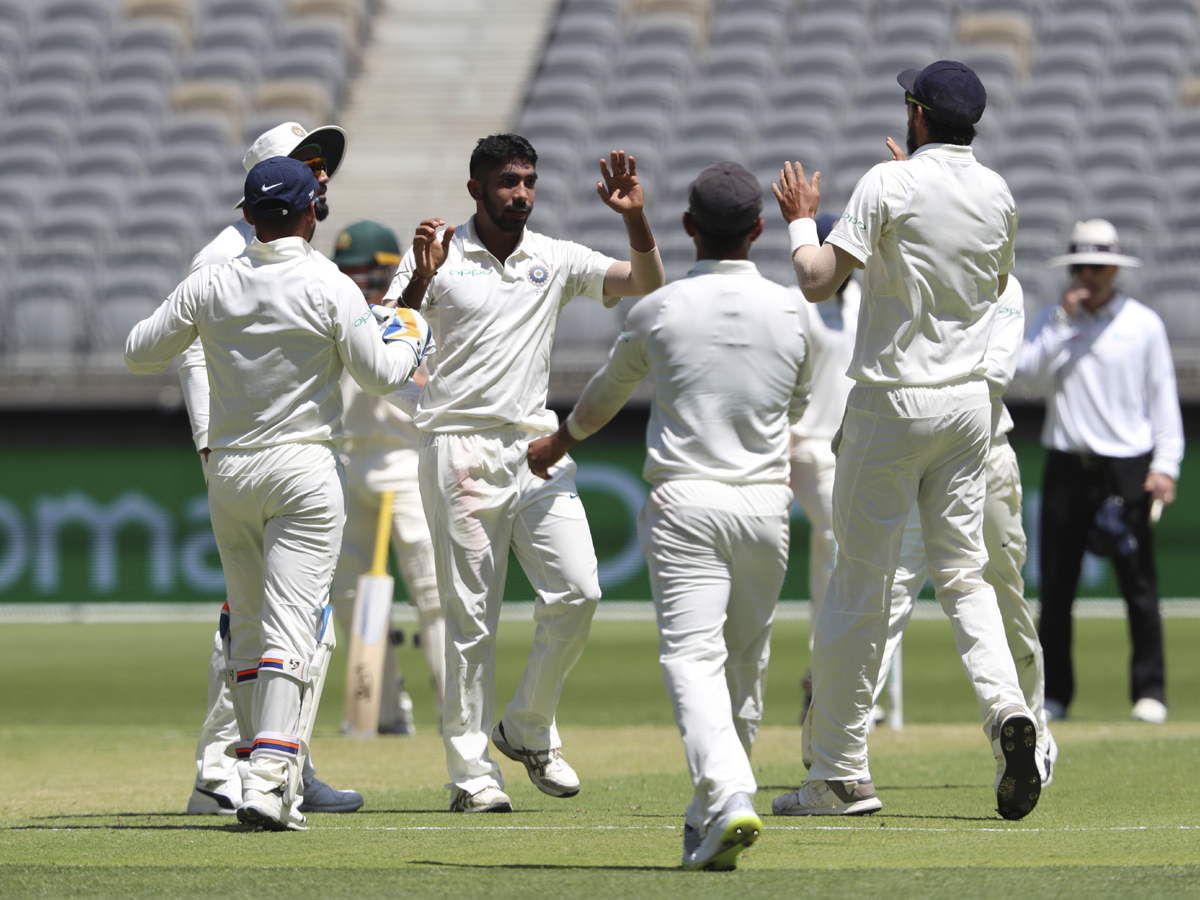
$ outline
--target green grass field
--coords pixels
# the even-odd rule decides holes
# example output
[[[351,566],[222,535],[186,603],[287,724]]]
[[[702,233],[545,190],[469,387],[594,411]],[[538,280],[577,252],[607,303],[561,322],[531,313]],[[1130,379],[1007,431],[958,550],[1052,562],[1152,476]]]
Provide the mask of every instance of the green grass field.
[[[913,622],[905,647],[907,728],[897,733],[882,728],[872,738],[872,772],[885,808],[873,817],[850,820],[765,819],[765,834],[733,873],[691,873],[679,869],[682,813],[692,791],[657,665],[655,628],[649,623],[596,623],[588,650],[568,684],[560,710],[565,752],[585,782],[578,797],[558,801],[536,792],[516,763],[503,763],[517,812],[506,817],[449,815],[442,752],[419,651],[407,646],[400,651],[418,713],[418,736],[362,741],[339,738],[341,665],[329,682],[313,748],[319,771],[331,784],[361,789],[368,803],[359,814],[311,816],[307,833],[275,834],[248,831],[229,819],[182,817],[194,772],[193,747],[204,709],[204,675],[212,634],[206,626],[9,626],[0,641],[0,898],[114,897],[198,898],[283,894],[295,898],[454,897],[680,897],[897,898],[1200,897],[1200,675],[1200,620],[1167,620],[1171,724],[1159,727],[1128,723],[1125,623],[1083,619],[1078,628],[1080,694],[1072,720],[1055,728],[1062,752],[1055,780],[1029,818],[1010,824],[994,813],[993,764],[946,622]],[[797,682],[807,660],[805,626],[783,622],[775,633],[765,724],[755,753],[760,809],[800,780]],[[500,633],[499,698],[506,702],[519,677],[533,626],[506,622]]]

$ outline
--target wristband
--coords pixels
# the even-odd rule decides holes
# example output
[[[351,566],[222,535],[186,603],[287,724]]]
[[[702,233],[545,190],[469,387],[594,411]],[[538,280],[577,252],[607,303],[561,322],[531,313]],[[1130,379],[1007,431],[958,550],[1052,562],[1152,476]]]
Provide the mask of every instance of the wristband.
[[[815,219],[811,218],[800,218],[789,223],[788,231],[792,255],[801,247],[808,246],[820,247]]]

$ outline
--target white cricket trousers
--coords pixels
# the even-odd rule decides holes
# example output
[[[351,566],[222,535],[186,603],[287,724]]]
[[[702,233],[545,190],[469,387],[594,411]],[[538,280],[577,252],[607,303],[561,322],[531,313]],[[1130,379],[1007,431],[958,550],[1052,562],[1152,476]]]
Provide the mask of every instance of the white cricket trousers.
[[[391,542],[411,604],[417,611],[423,653],[429,666],[435,690],[435,701],[440,711],[445,681],[445,629],[435,571],[434,552],[421,498],[417,473],[418,454],[415,449],[389,452],[387,472],[373,472],[367,478],[367,466],[377,461],[378,454],[348,452],[341,457],[346,471],[347,512],[340,553],[333,580],[332,595],[342,630],[348,633],[358,578],[369,570],[373,557],[382,490],[394,491]],[[385,717],[396,713],[396,654],[386,653],[381,706],[381,726],[390,724]]]
[[[785,485],[734,485],[706,480],[667,481],[653,489],[639,517],[639,536],[648,567],[660,634],[660,664],[682,738],[695,791],[685,821],[703,833],[736,792],[753,795],[757,789],[749,758],[762,716],[770,633],[787,565],[791,492]]]
[[[793,438],[790,452],[792,489],[811,526],[809,549],[809,583],[811,606],[809,643],[812,648],[811,623],[815,622],[820,605],[826,594],[833,571],[836,552],[836,545],[833,529],[833,492],[836,458],[828,438]]]
[[[1048,732],[1044,706],[1044,661],[1033,613],[1025,598],[1022,571],[1026,556],[1026,540],[1022,519],[1022,489],[1017,458],[1005,435],[993,439],[987,459],[983,534],[989,558],[983,577],[995,590],[1009,648],[1015,664],[1019,683],[1025,702],[1038,724],[1038,746],[1044,753]],[[900,559],[892,589],[889,634],[880,669],[881,676],[886,676],[913,609],[913,604],[928,576],[919,516],[915,506],[906,523]],[[881,677],[874,694],[876,702],[883,689],[885,678]]]
[[[866,741],[871,707],[889,627],[892,584],[899,560],[905,522],[914,504],[918,507],[927,557],[938,600],[952,622],[959,652],[970,675],[988,736],[997,712],[1011,705],[1026,710],[993,588],[982,577],[988,560],[983,538],[986,460],[991,428],[989,391],[985,379],[974,378],[938,387],[858,385],[851,390],[838,444],[834,492],[834,530],[839,549],[833,579],[815,626],[813,654],[813,701],[803,733],[804,759],[811,759],[809,779],[860,780],[869,778]]]
[[[525,458],[529,442],[538,435],[520,427],[503,427],[467,434],[422,434],[419,471],[421,492],[434,545],[437,576],[446,622],[446,688],[443,712],[443,730],[450,784],[469,793],[504,784],[498,765],[488,755],[488,742],[495,719],[495,640],[511,547],[535,591],[535,638],[521,685],[503,716],[508,743],[536,751],[561,747],[554,714],[567,675],[582,654],[600,594],[595,553],[584,509],[573,480],[576,465],[567,456],[552,469],[549,482],[532,475]]]
[[[300,708],[307,682],[307,667],[315,652],[342,533],[345,511],[345,492],[342,468],[331,444],[293,443],[257,450],[215,450],[208,463],[210,514],[225,576],[230,618],[229,665],[246,676],[231,693],[243,742],[255,742],[246,786],[266,791],[286,781],[287,766],[284,757],[297,751],[281,750],[282,736],[299,737]]]

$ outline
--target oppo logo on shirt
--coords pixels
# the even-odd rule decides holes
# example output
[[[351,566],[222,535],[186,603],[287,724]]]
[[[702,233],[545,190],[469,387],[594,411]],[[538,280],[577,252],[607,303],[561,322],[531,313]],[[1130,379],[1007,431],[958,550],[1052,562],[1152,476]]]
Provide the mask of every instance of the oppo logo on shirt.
[[[845,213],[842,218],[853,226],[855,226],[865,231],[866,227],[865,224],[849,213]]]
[[[488,274],[488,270],[480,269],[460,269],[458,270],[449,270],[447,274],[460,277],[469,276],[476,276]]]
[[[357,327],[365,323],[374,319],[374,315],[369,312],[365,314],[353,323],[354,326]]]

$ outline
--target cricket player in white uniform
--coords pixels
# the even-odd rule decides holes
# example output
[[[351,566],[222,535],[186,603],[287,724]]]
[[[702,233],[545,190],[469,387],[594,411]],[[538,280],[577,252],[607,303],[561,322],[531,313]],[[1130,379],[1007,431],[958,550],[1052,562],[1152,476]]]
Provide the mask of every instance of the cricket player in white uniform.
[[[579,792],[579,778],[563,758],[554,714],[565,678],[582,653],[600,593],[593,545],[569,458],[556,465],[548,482],[532,475],[525,459],[528,442],[557,428],[557,417],[546,408],[550,351],[560,308],[573,297],[586,296],[613,307],[622,296],[647,294],[664,284],[663,267],[643,212],[643,195],[633,159],[617,153],[600,165],[603,179],[596,187],[603,201],[623,217],[630,239],[630,262],[620,262],[577,244],[548,238],[525,228],[535,198],[536,152],[523,137],[497,134],[480,140],[472,155],[468,189],[478,208],[467,224],[443,229],[441,219],[421,223],[387,297],[427,312],[437,345],[414,418],[422,433],[419,472],[421,493],[435,546],[437,577],[446,619],[447,682],[442,723],[454,811],[511,811],[498,765],[488,755],[488,734],[502,754],[523,763],[534,785],[551,796],[569,797]],[[523,680],[504,716],[493,728],[495,638],[511,546],[535,590],[536,635]]]
[[[639,517],[639,534],[649,569],[660,633],[660,661],[696,791],[685,817],[683,864],[692,869],[733,869],[738,854],[756,841],[762,826],[751,802],[757,788],[749,757],[761,719],[771,628],[787,566],[789,538],[788,427],[799,420],[808,401],[811,377],[804,298],[763,278],[747,257],[752,242],[762,233],[762,190],[753,175],[736,163],[722,162],[705,169],[691,186],[683,225],[696,244],[698,261],[686,277],[645,297],[631,311],[607,365],[590,381],[574,411],[552,436],[536,440],[529,448],[530,468],[544,478],[570,447],[597,431],[620,410],[644,376],[654,383],[644,476],[654,487]]]
[[[343,436],[339,449],[347,477],[347,514],[340,555],[333,582],[333,600],[342,632],[348,632],[358,578],[371,567],[382,492],[393,493],[391,543],[412,605],[417,611],[421,648],[431,670],[436,707],[440,713],[445,680],[445,629],[436,579],[433,548],[422,505],[417,474],[419,434],[411,417],[383,398],[366,394],[349,375],[343,375]],[[397,237],[389,228],[373,221],[353,222],[338,235],[333,262],[360,287],[369,305],[380,303],[397,270],[401,257]],[[395,651],[385,653],[378,728],[380,733],[413,734],[412,702],[401,686]],[[423,371],[413,381],[424,383]]]
[[[983,534],[989,560],[983,576],[995,591],[1022,693],[1038,724],[1038,751],[1043,770],[1042,787],[1050,784],[1058,750],[1049,729],[1044,706],[1045,675],[1043,653],[1032,611],[1025,598],[1022,572],[1026,556],[1026,539],[1022,518],[1022,488],[1017,457],[1007,438],[1014,423],[1001,397],[1016,373],[1024,338],[1024,295],[1019,281],[1010,274],[1007,287],[997,303],[986,356],[986,373],[992,399],[992,428],[987,460]],[[892,585],[888,640],[880,664],[881,677],[875,688],[874,699],[878,703],[891,664],[913,611],[913,605],[929,574],[918,511],[915,506],[906,521],[899,564]]]
[[[841,423],[849,393],[854,383],[846,374],[853,354],[861,292],[858,282],[850,275],[831,298],[815,305],[809,316],[807,333],[812,364],[812,385],[811,400],[800,421],[792,426],[790,447],[791,487],[810,524],[809,581],[811,604],[809,649],[812,650],[812,628],[833,572],[836,547],[833,530],[832,496],[836,458],[831,445]],[[819,240],[823,242],[839,218],[832,215],[820,215],[816,220]],[[800,719],[802,725],[811,701],[811,672],[810,668],[801,681],[804,698]]]
[[[276,156],[252,167],[245,184],[245,216],[256,225],[256,239],[232,262],[191,273],[153,315],[135,326],[126,343],[127,366],[136,374],[156,374],[199,337],[209,370],[210,406],[208,475],[211,517],[227,583],[229,626],[226,642],[226,674],[242,740],[239,753],[249,750],[238,820],[273,830],[305,830],[305,818],[299,811],[302,767],[334,639],[329,620],[329,589],[341,539],[345,505],[344,476],[333,445],[340,432],[342,371],[347,368],[365,389],[378,395],[394,390],[412,377],[428,344],[428,329],[417,315],[405,310],[411,329],[402,339],[386,345],[358,287],[308,244],[316,225],[317,178],[304,162]]]
[[[230,750],[238,739],[238,726],[224,676],[225,664],[222,633],[227,623],[227,610],[222,610],[222,623],[214,636],[214,646],[208,673],[208,711],[197,742],[196,759],[197,773],[186,811],[188,815],[234,814],[241,799],[241,779]],[[345,154],[346,134],[339,126],[325,126],[309,132],[296,122],[286,122],[258,136],[246,153],[242,163],[247,173],[257,163],[275,156],[291,156],[307,163],[313,170],[320,186],[316,206],[316,217],[319,222],[328,217],[327,183],[337,170]],[[179,373],[196,449],[206,460],[209,453],[209,377],[201,342],[197,340],[183,352]],[[253,227],[243,216],[222,231],[192,259],[190,273],[210,265],[225,264],[242,254],[255,237]],[[363,799],[357,791],[338,791],[318,779],[310,758],[305,756],[304,812],[349,812],[362,807]],[[243,207],[240,199],[234,209]]]
[[[856,381],[835,446],[834,527],[839,549],[833,579],[816,623],[813,653],[813,700],[802,736],[811,771],[799,789],[776,798],[772,810],[781,815],[838,815],[871,813],[881,808],[868,770],[866,736],[888,628],[891,585],[899,560],[904,523],[914,504],[919,508],[926,552],[937,596],[949,617],[998,761],[997,808],[1004,818],[1021,819],[1035,807],[1040,791],[1035,719],[1023,699],[994,591],[982,576],[988,560],[983,538],[986,458],[991,435],[991,400],[985,371],[994,308],[1012,267],[1017,210],[1003,178],[976,162],[970,145],[987,99],[983,86],[968,67],[950,60],[899,75],[906,92],[911,159],[875,165],[857,184],[842,219],[820,247],[813,218],[819,199],[819,174],[810,183],[787,162],[774,189],[789,228],[799,285],[811,302],[826,300],[855,267],[866,266],[851,378]]]

